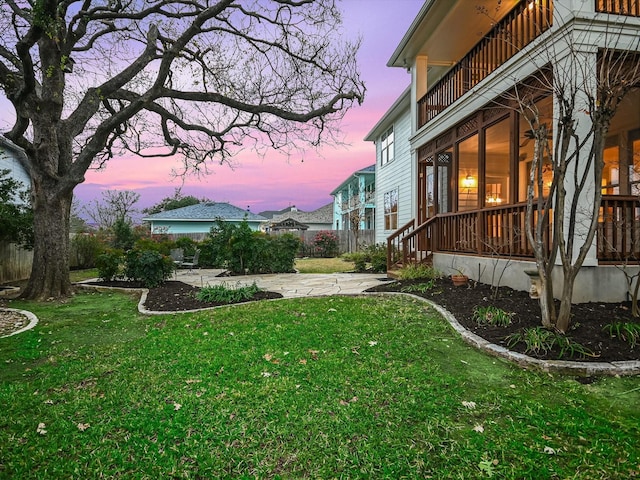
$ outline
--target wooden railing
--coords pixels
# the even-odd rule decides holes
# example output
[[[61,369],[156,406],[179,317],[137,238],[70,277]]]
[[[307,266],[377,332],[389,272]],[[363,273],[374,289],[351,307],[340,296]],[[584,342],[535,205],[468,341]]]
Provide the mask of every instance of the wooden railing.
[[[633,16],[640,17],[640,0],[596,0],[596,4],[595,8],[597,12]]]
[[[403,255],[403,239],[407,236],[411,235],[415,228],[415,219],[414,219],[404,225],[387,238],[387,271],[392,270],[393,266],[399,263]]]
[[[442,78],[418,101],[418,128],[422,127],[512,57],[519,51],[549,28],[552,23],[552,0],[538,0],[534,2],[522,1],[493,27],[491,31],[459,62]]]
[[[598,259],[607,262],[624,262],[640,260],[640,198],[633,196],[603,196],[601,205],[598,232]]]
[[[403,264],[422,261],[433,252],[447,252],[478,255],[487,257],[534,258],[534,253],[526,237],[526,202],[512,205],[463,212],[440,214],[431,218],[417,228],[412,221],[388,239],[388,246],[394,245],[397,252],[395,261],[390,263],[391,257],[388,249],[388,265],[391,266],[398,262],[402,255]],[[630,196],[604,195],[602,199],[597,234],[597,255],[599,261],[617,263],[632,262],[637,264],[640,260],[640,197]],[[552,218],[550,217],[544,229],[544,243],[550,248],[550,229]],[[534,224],[538,220],[534,211]]]

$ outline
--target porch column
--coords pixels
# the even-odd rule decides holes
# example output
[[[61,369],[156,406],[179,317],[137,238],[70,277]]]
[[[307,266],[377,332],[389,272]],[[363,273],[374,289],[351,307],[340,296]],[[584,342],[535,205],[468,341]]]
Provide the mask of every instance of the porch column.
[[[426,94],[428,89],[427,74],[428,62],[426,56],[417,56],[414,64],[412,68],[412,80],[411,84],[412,92],[411,98],[414,100],[411,103],[411,131],[412,133],[417,131],[417,102]]]
[[[574,117],[576,134],[581,141],[588,139],[579,151],[579,162],[572,161],[568,166],[564,186],[566,190],[564,232],[568,234],[570,220],[568,216],[570,212],[571,202],[575,195],[579,196],[575,225],[573,261],[577,257],[580,246],[584,243],[591,221],[594,202],[595,189],[602,187],[596,184],[594,177],[594,166],[585,165],[593,140],[589,132],[593,123],[588,114],[587,92],[595,97],[597,89],[597,48],[586,45],[580,45],[581,49],[570,52],[555,65],[554,81],[562,83],[568,93],[575,91],[576,97]],[[597,235],[595,235],[584,261],[583,266],[597,266]],[[577,192],[576,178],[581,179],[587,167],[586,182],[581,192]],[[554,122],[559,118],[558,99],[554,97]],[[558,257],[557,264],[561,263]]]

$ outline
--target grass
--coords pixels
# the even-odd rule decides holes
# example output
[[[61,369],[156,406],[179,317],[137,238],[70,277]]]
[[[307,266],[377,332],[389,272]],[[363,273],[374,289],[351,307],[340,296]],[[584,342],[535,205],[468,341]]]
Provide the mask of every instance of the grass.
[[[250,299],[261,290],[254,281],[252,285],[242,286],[239,282],[234,286],[230,286],[225,283],[217,285],[203,287],[196,293],[196,298],[203,301],[225,303],[235,303]]]
[[[136,312],[136,298],[118,293],[80,293],[63,303],[32,303],[13,301],[11,307],[32,310],[41,320],[35,329],[0,341],[0,404],[5,407],[0,423],[0,478],[448,478],[623,479],[637,474],[640,468],[639,424],[640,378],[602,378],[586,386],[571,378],[521,370],[466,346],[436,312],[409,297],[342,297],[286,300],[251,304],[191,314],[144,317]]]
[[[355,269],[355,264],[351,261],[347,261],[339,257],[333,258],[310,258],[296,259],[295,263],[295,267],[300,273],[319,274],[341,273],[346,272],[353,272]]]

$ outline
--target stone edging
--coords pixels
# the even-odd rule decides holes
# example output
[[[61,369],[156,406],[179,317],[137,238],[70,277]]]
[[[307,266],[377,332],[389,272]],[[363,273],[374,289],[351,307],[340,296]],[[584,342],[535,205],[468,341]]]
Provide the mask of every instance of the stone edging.
[[[524,354],[512,351],[504,347],[494,344],[471,332],[459,323],[452,313],[436,303],[422,297],[410,294],[398,292],[377,292],[374,294],[391,295],[407,295],[415,299],[423,301],[440,313],[461,336],[465,342],[491,355],[505,359],[523,368],[533,368],[550,373],[557,373],[580,376],[604,375],[621,376],[640,374],[640,361],[600,362],[582,362],[555,360],[544,360],[533,358]]]
[[[38,319],[36,315],[31,312],[24,310],[9,308],[0,308],[0,310],[5,311],[14,312],[22,315],[26,317],[29,321],[28,325],[18,330],[7,335],[2,336],[1,338],[6,338],[29,330],[35,327],[38,323]]]

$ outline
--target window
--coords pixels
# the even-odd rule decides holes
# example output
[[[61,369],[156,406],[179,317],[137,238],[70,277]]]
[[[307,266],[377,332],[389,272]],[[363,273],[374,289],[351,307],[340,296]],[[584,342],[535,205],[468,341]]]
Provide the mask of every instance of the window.
[[[394,160],[394,133],[393,126],[386,131],[386,132],[382,134],[381,139],[381,165],[384,165]]]
[[[510,187],[510,158],[511,144],[510,119],[507,118],[489,127],[485,131],[485,206],[499,206],[510,202],[509,185]]]
[[[535,142],[530,123],[522,114],[519,119],[519,158],[518,167],[519,171],[518,176],[518,198],[521,202],[527,200],[527,195],[533,161]],[[548,141],[539,166],[541,170],[535,173],[534,178],[538,179],[538,175],[542,175],[543,189],[543,196],[548,194],[553,178],[553,167],[549,156],[553,145],[553,108],[552,97],[549,96],[536,102],[534,110],[537,110],[539,122],[547,125],[548,137]],[[537,181],[534,184],[534,197],[538,196],[538,186]]]
[[[478,135],[476,134],[471,137],[463,141],[458,144],[458,176],[459,180],[458,191],[458,210],[461,211],[478,208],[478,194],[479,152]]]
[[[384,220],[385,230],[396,230],[398,227],[398,190],[397,188],[384,194]]]

